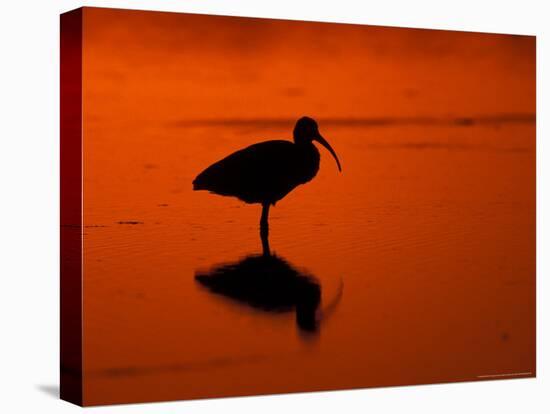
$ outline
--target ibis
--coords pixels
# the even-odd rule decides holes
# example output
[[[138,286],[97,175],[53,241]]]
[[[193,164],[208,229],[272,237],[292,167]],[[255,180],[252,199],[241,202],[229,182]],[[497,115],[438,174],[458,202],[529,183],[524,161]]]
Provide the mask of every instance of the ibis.
[[[315,177],[319,169],[320,161],[320,154],[313,142],[317,142],[326,148],[334,158],[339,171],[341,171],[340,162],[335,151],[320,133],[317,122],[309,117],[302,117],[296,122],[293,132],[293,142],[285,140],[274,140],[257,143],[235,152],[208,167],[193,180],[193,190],[205,190],[218,195],[236,197],[246,203],[256,203],[261,204],[260,233],[265,253],[269,254],[268,236],[269,228],[268,221],[269,209],[299,185],[307,183]]]

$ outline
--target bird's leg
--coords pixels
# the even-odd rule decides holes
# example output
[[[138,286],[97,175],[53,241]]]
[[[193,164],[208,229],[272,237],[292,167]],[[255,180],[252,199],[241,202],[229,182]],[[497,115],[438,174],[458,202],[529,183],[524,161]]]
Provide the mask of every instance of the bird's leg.
[[[262,243],[263,251],[264,256],[270,256],[270,250],[268,236],[269,232],[268,217],[270,207],[269,203],[263,203],[262,206],[262,212],[260,222],[260,234]]]

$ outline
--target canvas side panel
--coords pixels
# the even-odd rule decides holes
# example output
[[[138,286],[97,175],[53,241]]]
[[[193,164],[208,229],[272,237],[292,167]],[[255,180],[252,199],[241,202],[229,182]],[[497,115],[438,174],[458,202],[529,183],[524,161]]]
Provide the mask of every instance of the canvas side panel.
[[[60,206],[60,264],[60,297],[61,301],[60,330],[60,395],[62,399],[80,405],[83,399],[82,382],[82,239],[83,235],[82,218],[82,48],[82,8],[61,15],[60,54],[60,186],[61,193]]]

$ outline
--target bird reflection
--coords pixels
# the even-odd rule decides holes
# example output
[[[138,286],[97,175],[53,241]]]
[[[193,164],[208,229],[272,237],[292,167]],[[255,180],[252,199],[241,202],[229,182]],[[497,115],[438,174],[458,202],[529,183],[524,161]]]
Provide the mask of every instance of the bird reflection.
[[[321,287],[316,277],[294,267],[286,260],[276,255],[268,253],[264,249],[264,254],[255,254],[247,256],[233,263],[220,264],[205,272],[197,272],[195,276],[196,281],[213,293],[226,297],[259,310],[276,313],[295,311],[296,319],[296,324],[301,333],[314,333],[318,332],[322,314],[320,310],[321,300]]]

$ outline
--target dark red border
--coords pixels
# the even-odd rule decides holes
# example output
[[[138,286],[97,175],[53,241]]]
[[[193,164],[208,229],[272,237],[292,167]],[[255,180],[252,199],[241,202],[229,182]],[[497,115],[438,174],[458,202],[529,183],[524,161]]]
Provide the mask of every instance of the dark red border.
[[[60,261],[61,265],[60,272],[60,394],[60,398],[79,405],[83,404],[82,348],[82,239],[83,235],[82,210],[82,41],[83,15],[82,8],[61,15],[60,20],[60,187],[61,194],[60,203]]]

